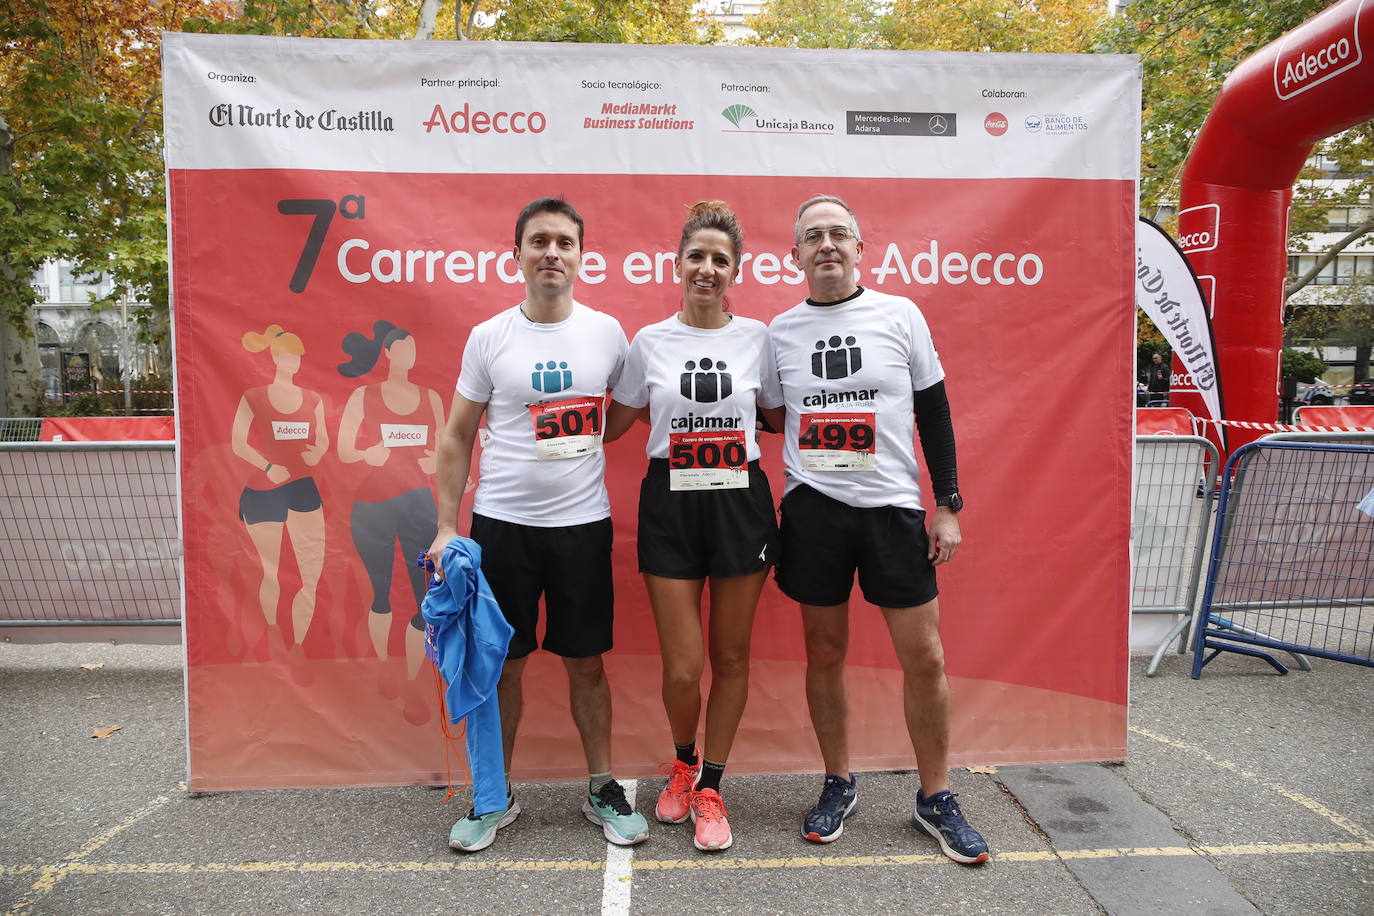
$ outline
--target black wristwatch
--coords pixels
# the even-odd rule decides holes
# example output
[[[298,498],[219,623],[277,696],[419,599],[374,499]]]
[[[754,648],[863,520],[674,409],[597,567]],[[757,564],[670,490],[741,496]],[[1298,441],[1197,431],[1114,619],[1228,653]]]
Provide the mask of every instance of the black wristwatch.
[[[956,491],[945,496],[937,497],[935,503],[937,507],[946,507],[956,514],[961,511],[964,506],[964,500],[960,494]]]

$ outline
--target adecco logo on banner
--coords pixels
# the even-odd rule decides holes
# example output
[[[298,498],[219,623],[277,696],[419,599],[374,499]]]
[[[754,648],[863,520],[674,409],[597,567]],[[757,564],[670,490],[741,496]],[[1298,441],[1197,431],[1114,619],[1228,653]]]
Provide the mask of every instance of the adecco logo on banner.
[[[522,112],[472,110],[467,102],[447,114],[441,104],[435,104],[429,120],[422,122],[427,134],[438,129],[445,133],[506,134],[542,133],[547,125],[546,115],[540,111]]]
[[[1186,254],[1213,250],[1217,248],[1219,233],[1219,215],[1220,209],[1218,204],[1206,204],[1179,211],[1179,246]]]
[[[1358,30],[1360,16],[1363,12],[1363,2],[1354,17],[1344,20],[1344,27],[1338,34],[1329,29],[1322,30],[1304,41],[1300,47],[1287,48],[1287,37],[1281,43],[1275,58],[1274,71],[1275,90],[1279,99],[1287,100],[1362,63],[1362,50],[1359,43]]]

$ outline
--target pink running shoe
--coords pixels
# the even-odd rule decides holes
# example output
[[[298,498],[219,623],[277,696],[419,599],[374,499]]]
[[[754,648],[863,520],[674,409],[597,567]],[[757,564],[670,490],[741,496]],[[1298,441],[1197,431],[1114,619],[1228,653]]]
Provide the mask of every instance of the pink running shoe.
[[[723,800],[717,791],[712,789],[706,789],[692,793],[690,802],[691,816],[695,826],[694,844],[697,849],[703,851],[721,851],[727,849],[732,845],[733,839]]]
[[[698,774],[699,769],[677,760],[660,765],[660,772],[669,777],[667,785],[660,794],[656,807],[656,817],[660,822],[675,824],[684,822],[689,817],[689,803]]]

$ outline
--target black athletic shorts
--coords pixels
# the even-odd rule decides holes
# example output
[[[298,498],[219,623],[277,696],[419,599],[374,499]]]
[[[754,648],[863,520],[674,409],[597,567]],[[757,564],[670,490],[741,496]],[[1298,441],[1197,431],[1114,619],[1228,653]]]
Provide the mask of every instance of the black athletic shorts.
[[[239,519],[249,525],[265,522],[286,522],[288,511],[311,512],[321,508],[322,502],[318,489],[312,477],[304,477],[268,490],[245,488],[240,496]]]
[[[542,648],[562,657],[583,658],[601,654],[612,649],[614,593],[611,566],[613,530],[610,518],[581,525],[554,527],[527,526],[473,514],[469,536],[483,548],[481,568],[503,613],[515,631],[506,654],[509,659],[523,658],[540,646],[536,632],[539,615],[539,600],[542,593],[547,614]]]
[[[667,459],[651,459],[648,471],[641,485],[638,522],[638,560],[640,572],[666,578],[689,579],[742,576],[764,570],[775,561],[777,550],[777,528],[776,513],[767,477],[756,460],[748,464],[749,487],[671,492]]]
[[[804,604],[816,606],[840,605],[849,599],[856,570],[864,599],[878,607],[901,608],[925,604],[938,596],[935,570],[929,558],[923,511],[899,507],[856,508],[829,497],[803,484],[788,492],[781,503],[781,553],[777,575],[778,585],[787,596]]]

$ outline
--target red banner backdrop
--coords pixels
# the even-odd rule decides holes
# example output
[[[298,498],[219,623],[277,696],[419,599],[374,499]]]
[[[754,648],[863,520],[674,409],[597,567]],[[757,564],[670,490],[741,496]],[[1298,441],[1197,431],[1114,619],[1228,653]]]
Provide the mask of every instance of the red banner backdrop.
[[[843,176],[831,165],[818,176],[486,173],[203,167],[182,151],[170,171],[185,537],[190,781],[192,789],[420,783],[442,780],[444,757],[429,666],[408,681],[406,622],[416,608],[403,551],[393,545],[388,659],[377,659],[368,630],[371,588],[349,526],[367,464],[341,460],[345,406],[358,388],[385,378],[385,363],[356,379],[341,375],[343,337],[385,320],[412,332],[417,356],[408,378],[450,405],[464,341],[472,326],[519,301],[523,287],[509,253],[517,209],[536,195],[563,195],[588,222],[580,301],[616,316],[630,334],[679,308],[670,261],[687,203],[722,198],[738,210],[751,256],[731,300],[738,313],[768,320],[806,295],[788,254],[796,203],[815,193],[839,194],[858,212],[867,248],[859,266],[862,284],[915,298],[931,325],[946,370],[958,437],[965,543],[957,561],[941,570],[942,623],[954,701],[953,761],[961,765],[1125,758],[1133,360],[1134,175],[1086,177],[1049,174],[999,178]],[[328,442],[308,472],[320,490],[319,530],[285,533],[274,577],[240,516],[240,495],[263,476],[232,447],[235,418],[246,392],[270,384],[277,369],[268,351],[249,352],[243,338],[276,325],[301,341],[295,384],[318,398]],[[608,477],[617,535],[615,649],[606,659],[614,694],[616,771],[628,776],[652,774],[670,741],[659,699],[657,640],[634,559],[636,488],[645,466],[642,430],[608,447]],[[770,582],[759,609],[750,700],[730,767],[745,772],[808,771],[820,765],[803,700],[804,653],[797,610]],[[879,613],[855,600],[850,675],[854,763],[868,769],[912,766],[912,752],[901,728],[900,678]],[[516,779],[574,778],[584,773],[559,664],[536,652],[514,770]],[[1036,136],[1027,125],[1016,142],[1065,170],[1092,140]],[[275,656],[266,637],[264,595],[288,636],[307,619],[302,656]],[[169,88],[169,131],[204,123],[205,99],[184,100]],[[764,440],[764,462],[779,496],[783,485],[779,440]],[[557,47],[587,67],[616,50]],[[1122,93],[1139,91],[1134,65],[1116,62]],[[334,202],[332,219],[301,213],[313,206],[282,201]],[[1099,128],[1133,145],[1134,121]],[[313,226],[318,256],[299,282]],[[232,38],[223,60],[258,43]],[[983,141],[1000,136],[966,118]],[[1031,116],[1013,108],[1012,124],[1030,125]],[[668,65],[686,49],[660,49]]]
[[[48,417],[43,420],[39,441],[165,441],[176,438],[173,417]]]

